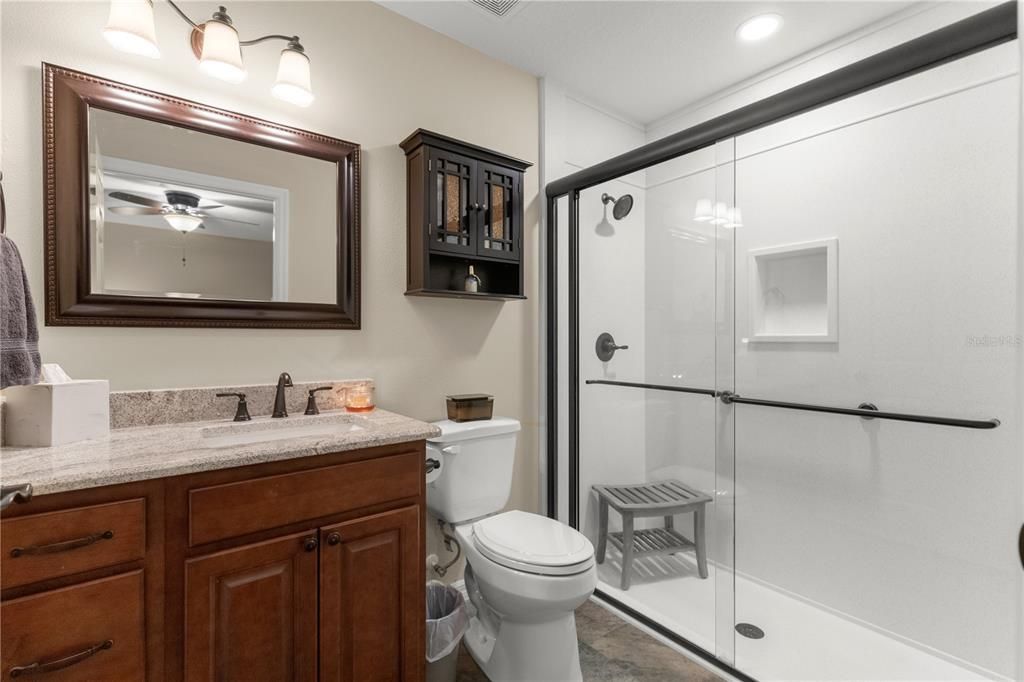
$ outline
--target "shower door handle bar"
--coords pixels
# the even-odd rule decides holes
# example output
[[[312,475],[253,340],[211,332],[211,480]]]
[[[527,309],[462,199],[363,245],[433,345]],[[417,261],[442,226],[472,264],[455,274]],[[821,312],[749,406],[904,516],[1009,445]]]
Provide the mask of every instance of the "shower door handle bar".
[[[744,404],[768,407],[854,416],[870,419],[882,419],[987,430],[997,428],[1001,423],[999,419],[973,420],[881,411],[872,409],[848,408],[748,398],[726,391],[691,387],[608,380],[586,380],[586,384],[609,385],[705,395],[720,398],[726,404]]]
[[[743,397],[737,394],[725,391],[720,394],[721,400],[728,405],[736,403],[786,409],[856,416],[871,419],[880,419],[979,429],[993,429],[1000,425],[1000,420],[996,419],[980,420],[973,420],[880,411],[868,409],[859,409],[835,407],[800,403],[786,402]]]
[[[720,392],[710,389],[699,388],[671,385],[665,385],[644,383],[607,380],[585,380],[586,384],[610,385],[617,386],[639,388],[664,391],[687,393],[705,395],[713,397],[719,396]]]

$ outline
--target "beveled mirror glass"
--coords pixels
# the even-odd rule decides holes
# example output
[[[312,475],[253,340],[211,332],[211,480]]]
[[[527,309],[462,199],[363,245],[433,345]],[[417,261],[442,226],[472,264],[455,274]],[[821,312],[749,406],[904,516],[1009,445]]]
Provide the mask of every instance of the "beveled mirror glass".
[[[47,148],[48,252],[47,323],[52,324],[358,328],[358,196],[359,146],[350,143],[114,83],[66,69],[44,65]]]

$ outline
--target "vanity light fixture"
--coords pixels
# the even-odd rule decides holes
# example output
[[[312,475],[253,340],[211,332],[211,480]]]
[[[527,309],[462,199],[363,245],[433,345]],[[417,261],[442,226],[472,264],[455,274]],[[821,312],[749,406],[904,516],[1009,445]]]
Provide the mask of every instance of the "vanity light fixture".
[[[754,16],[741,23],[736,32],[737,37],[741,40],[747,42],[753,42],[765,39],[778,31],[783,22],[782,18],[779,14],[771,13]]]
[[[280,57],[276,81],[271,93],[277,98],[301,107],[309,106],[314,98],[311,86],[310,63],[298,36],[271,34],[248,40],[241,40],[225,7],[221,6],[205,23],[196,23],[172,0],[165,0],[181,19],[191,26],[190,44],[203,72],[231,83],[241,83],[247,75],[242,55],[242,48],[273,40],[281,40],[287,44]],[[104,33],[105,39],[116,49],[153,58],[161,56],[156,41],[152,0],[111,0],[110,13]]]

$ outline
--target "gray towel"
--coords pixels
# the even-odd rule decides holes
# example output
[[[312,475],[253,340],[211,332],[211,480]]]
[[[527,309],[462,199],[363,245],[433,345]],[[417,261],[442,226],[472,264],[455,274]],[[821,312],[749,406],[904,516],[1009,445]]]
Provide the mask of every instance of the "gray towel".
[[[16,385],[26,385],[38,383],[41,369],[41,361],[38,349],[38,330],[33,302],[21,256],[14,242],[4,235],[0,235],[0,388]]]

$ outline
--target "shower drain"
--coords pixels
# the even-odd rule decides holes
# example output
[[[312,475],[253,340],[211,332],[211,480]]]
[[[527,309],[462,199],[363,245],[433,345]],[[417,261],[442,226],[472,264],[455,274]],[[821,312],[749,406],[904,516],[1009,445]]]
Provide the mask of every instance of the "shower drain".
[[[760,628],[755,625],[748,623],[739,623],[735,626],[735,630],[742,636],[753,639],[760,639],[765,636],[765,632]]]

